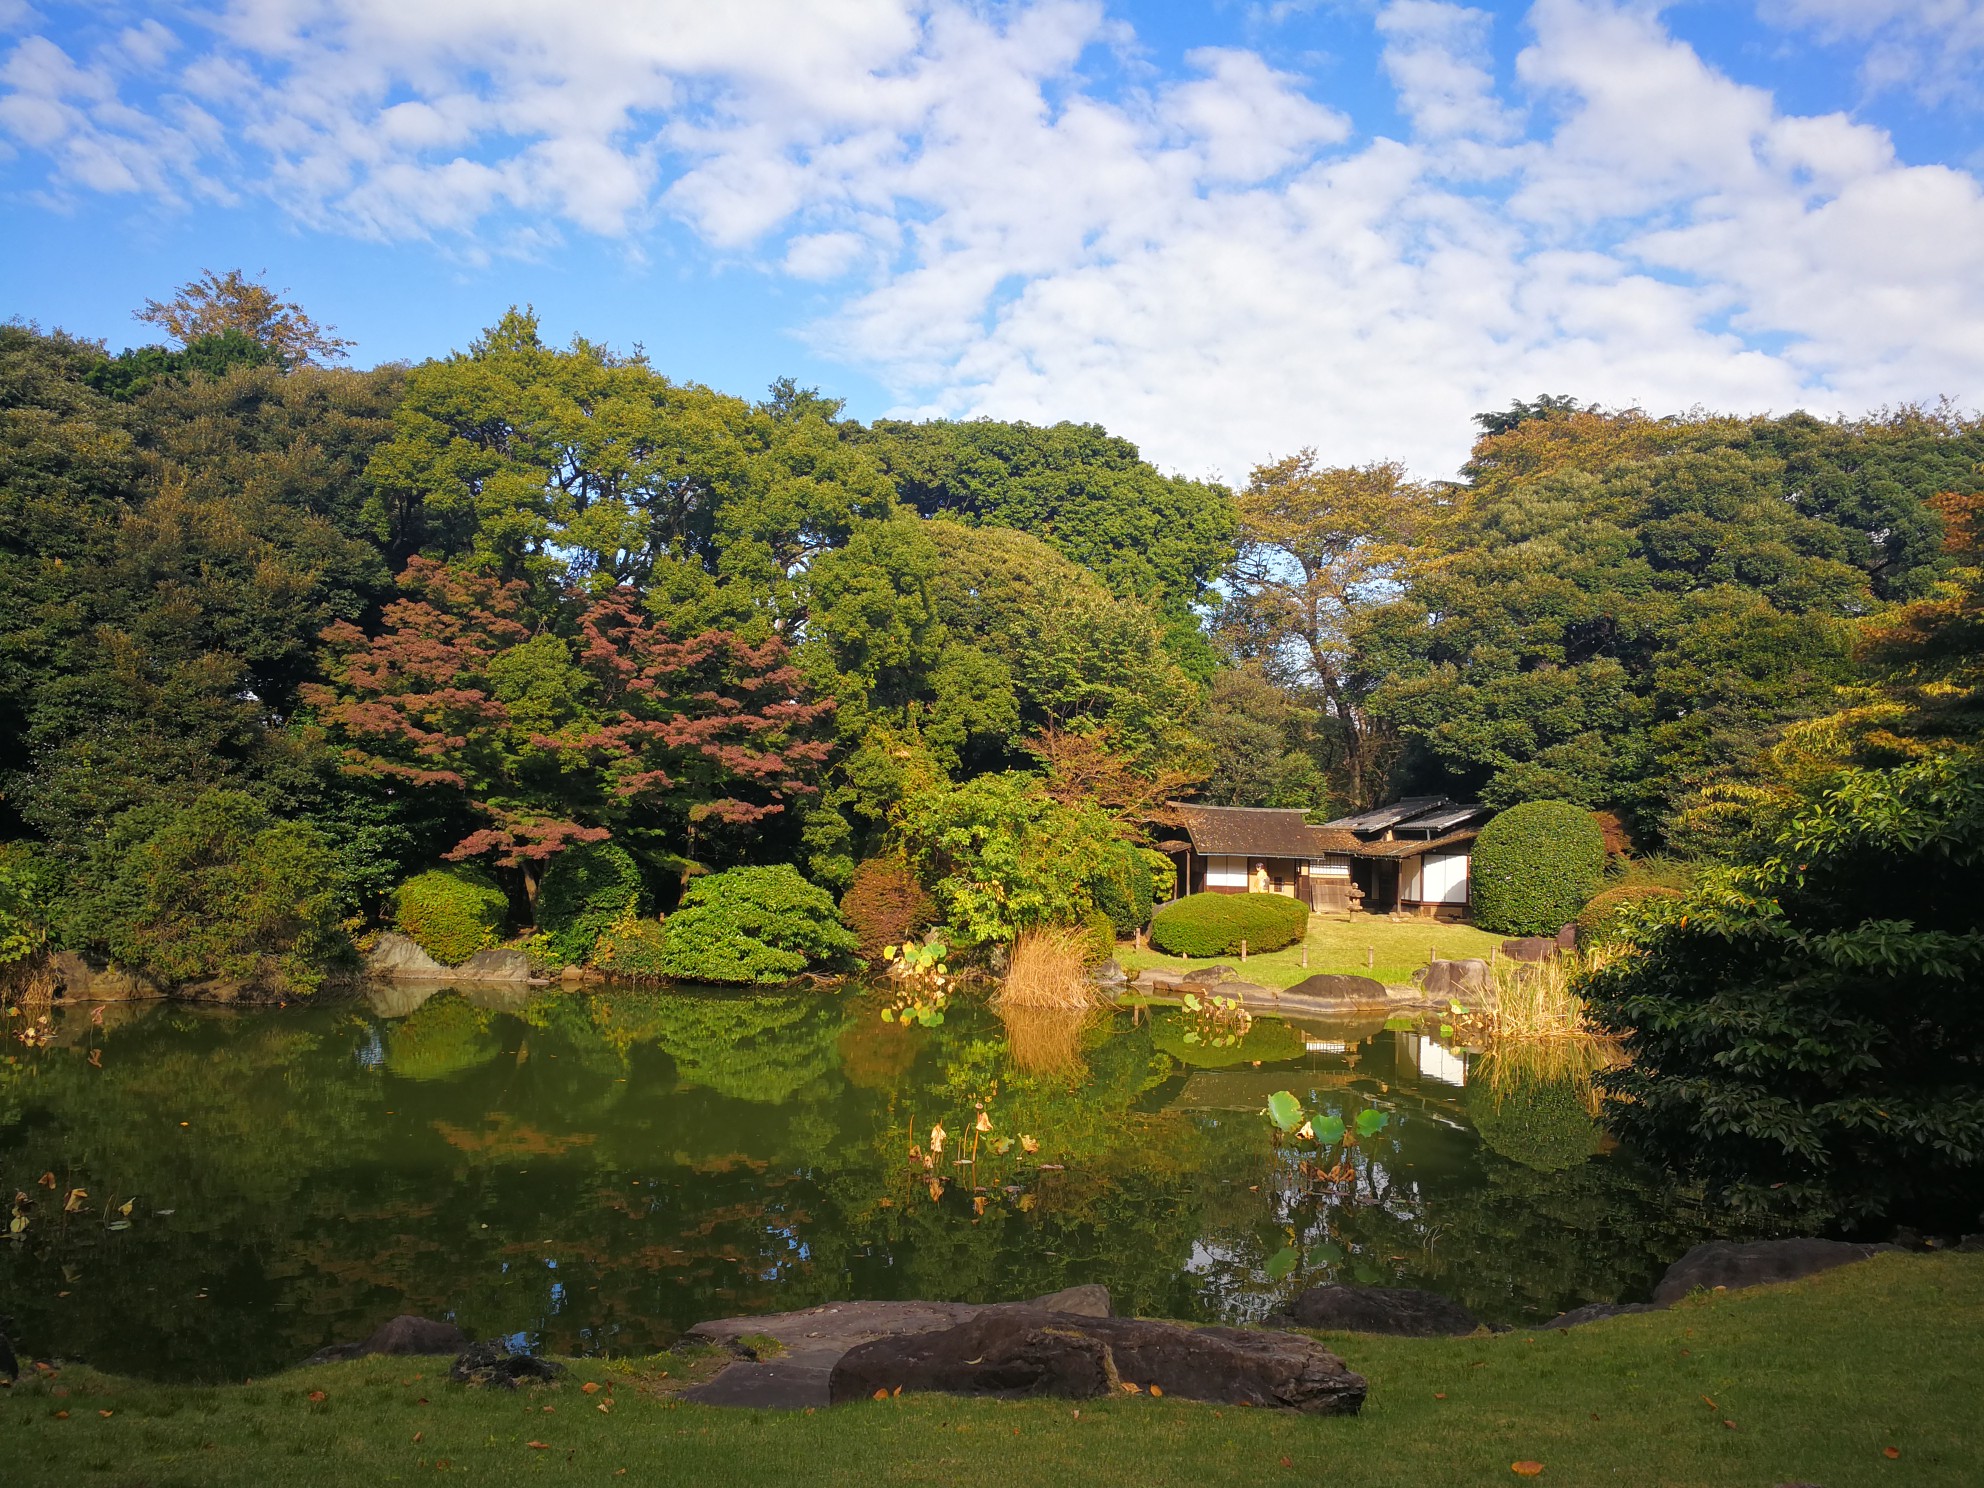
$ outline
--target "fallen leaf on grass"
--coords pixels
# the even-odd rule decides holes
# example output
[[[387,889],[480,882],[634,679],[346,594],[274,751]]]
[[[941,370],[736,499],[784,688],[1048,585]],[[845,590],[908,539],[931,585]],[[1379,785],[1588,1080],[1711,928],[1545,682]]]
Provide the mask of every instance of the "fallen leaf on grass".
[[[324,1402],[327,1398],[326,1392],[322,1390],[312,1390],[307,1397],[308,1401],[313,1404],[319,1404]]]
[[[1732,1430],[1738,1429],[1734,1420],[1724,1419],[1722,1423],[1725,1428]]]
[[[424,1438],[424,1431],[417,1431],[413,1436],[412,1441],[417,1444],[421,1442]]]
[[[874,1392],[872,1398],[878,1400],[885,1400],[889,1398],[887,1387],[881,1387]]]
[[[1718,1410],[1719,1408],[1714,1400],[1705,1395],[1698,1397],[1712,1410]]]
[[[100,1417],[107,1419],[113,1416],[114,1411],[107,1409],[100,1409],[98,1413]]]
[[[601,1387],[597,1382],[591,1381],[586,1381],[580,1387],[582,1393],[590,1395],[598,1392]]]
[[[1159,1385],[1153,1384],[1149,1387],[1149,1392],[1151,1396],[1161,1398],[1164,1393]]]
[[[1279,1466],[1283,1469],[1292,1468],[1293,1464],[1289,1457],[1284,1456],[1279,1459]]]
[[[1141,1393],[1141,1386],[1133,1382],[1127,1381],[1122,1381],[1121,1386],[1125,1393],[1134,1394]]]
[[[1883,1456],[1891,1460],[1898,1459],[1900,1455],[1899,1449],[1892,1446],[1883,1447]]]
[[[66,1409],[58,1410],[55,1414],[55,1419],[62,1420],[68,1419],[70,1414]]]
[[[544,1441],[532,1440],[526,1443],[527,1448],[537,1450],[549,1449],[550,1444]]]
[[[1511,1471],[1517,1475],[1527,1477],[1534,1477],[1539,1475],[1544,1471],[1543,1463],[1531,1460],[1521,1460],[1511,1464]]]
[[[609,1399],[601,1402],[596,1405],[595,1409],[601,1413],[609,1413],[613,1402]]]
[[[416,1399],[416,1404],[423,1406],[429,1404],[428,1398],[423,1397]]]

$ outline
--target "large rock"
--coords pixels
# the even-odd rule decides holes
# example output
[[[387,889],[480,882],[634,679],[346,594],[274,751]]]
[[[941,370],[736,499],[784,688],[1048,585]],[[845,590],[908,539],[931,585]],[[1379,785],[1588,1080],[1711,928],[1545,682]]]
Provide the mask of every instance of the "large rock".
[[[1316,1342],[1291,1333],[1214,1327],[1204,1328],[1138,1319],[1082,1317],[1017,1307],[991,1309],[947,1331],[886,1338],[851,1349],[832,1371],[829,1394],[834,1403],[868,1398],[878,1391],[909,1390],[1010,1398],[1047,1395],[1078,1399],[1116,1393],[1131,1385],[1180,1397],[1218,1403],[1290,1409],[1317,1414],[1354,1414],[1366,1398],[1366,1382]]]
[[[1198,968],[1183,974],[1179,979],[1182,983],[1194,986],[1211,986],[1236,977],[1235,969],[1222,965]]]
[[[1336,1001],[1358,1006],[1384,1005],[1389,1000],[1384,984],[1372,978],[1346,974],[1317,974],[1309,977],[1286,989],[1287,995]]]
[[[166,995],[163,988],[140,974],[70,950],[53,953],[49,962],[51,971],[68,1000],[105,1002],[159,998]]]
[[[1105,961],[1090,973],[1090,980],[1100,986],[1118,986],[1127,981],[1126,975],[1118,962],[1112,958]]]
[[[511,949],[487,949],[474,954],[450,975],[457,980],[483,982],[527,983],[531,975],[529,960],[523,952]]]
[[[1562,948],[1555,937],[1533,936],[1503,941],[1500,947],[1500,954],[1505,958],[1521,963],[1541,963],[1558,955]]]
[[[1734,1290],[1796,1279],[1864,1259],[1878,1253],[1898,1249],[1893,1245],[1859,1244],[1813,1238],[1792,1238],[1748,1243],[1708,1242],[1694,1247],[1671,1266],[1653,1292],[1653,1302],[1664,1306],[1685,1297],[1697,1288]]]
[[[1493,980],[1487,961],[1477,958],[1454,960],[1437,960],[1414,972],[1413,979],[1429,997],[1447,1000],[1457,1000],[1465,996],[1477,996],[1492,990]]]
[[[353,1359],[375,1355],[437,1355],[458,1353],[470,1345],[467,1336],[455,1325],[414,1315],[402,1315],[389,1320],[361,1343],[332,1345],[320,1350],[304,1362],[309,1365]]]
[[[1329,1285],[1305,1289],[1276,1320],[1311,1329],[1422,1337],[1459,1336],[1473,1333],[1482,1325],[1469,1310],[1443,1295],[1423,1290],[1369,1286]]]
[[[365,959],[365,969],[371,975],[390,978],[418,978],[447,979],[454,974],[452,969],[432,957],[410,938],[397,932],[382,932],[376,939]]]
[[[783,1313],[706,1321],[687,1330],[688,1341],[719,1345],[743,1356],[705,1383],[684,1392],[683,1398],[702,1404],[793,1410],[830,1404],[829,1381],[833,1368],[850,1349],[879,1339],[951,1329],[989,1310],[986,1304],[903,1301],[854,1301]],[[1020,1304],[992,1304],[1068,1315],[1109,1317],[1112,1303],[1106,1286],[1076,1286]],[[772,1339],[775,1351],[746,1353],[746,1337]]]

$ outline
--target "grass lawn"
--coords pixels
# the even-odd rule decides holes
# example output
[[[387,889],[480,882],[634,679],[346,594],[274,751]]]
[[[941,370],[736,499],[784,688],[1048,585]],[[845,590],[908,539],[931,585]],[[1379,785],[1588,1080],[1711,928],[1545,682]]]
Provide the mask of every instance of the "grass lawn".
[[[0,1393],[0,1478],[10,1485],[240,1485],[244,1488],[415,1482],[662,1484],[1030,1485],[1330,1485],[1334,1488],[1424,1488],[1517,1482],[1512,1462],[1542,1462],[1544,1483],[1749,1488],[1801,1481],[1826,1485],[1976,1485],[1984,1450],[1977,1400],[1984,1375],[1984,1256],[1891,1254],[1787,1286],[1691,1299],[1667,1311],[1620,1318],[1570,1331],[1423,1341],[1337,1336],[1330,1341],[1372,1386],[1363,1415],[1329,1420],[1139,1396],[1096,1402],[1001,1402],[906,1396],[806,1415],[725,1410],[675,1403],[654,1372],[680,1360],[576,1363],[567,1382],[533,1391],[476,1391],[446,1383],[442,1361],[376,1359],[296,1371],[251,1385],[210,1388],[142,1385],[71,1367]]]
[[[1506,938],[1465,925],[1422,920],[1396,921],[1369,915],[1352,920],[1312,915],[1307,928],[1308,968],[1301,966],[1302,944],[1248,958],[1244,970],[1246,979],[1267,987],[1286,988],[1311,975],[1328,972],[1369,976],[1388,984],[1409,984],[1412,972],[1427,963],[1435,949],[1443,960],[1486,956]],[[1223,963],[1241,970],[1237,956],[1199,960],[1167,955],[1154,950],[1136,951],[1126,942],[1118,947],[1118,963],[1131,973],[1149,968],[1186,970]]]

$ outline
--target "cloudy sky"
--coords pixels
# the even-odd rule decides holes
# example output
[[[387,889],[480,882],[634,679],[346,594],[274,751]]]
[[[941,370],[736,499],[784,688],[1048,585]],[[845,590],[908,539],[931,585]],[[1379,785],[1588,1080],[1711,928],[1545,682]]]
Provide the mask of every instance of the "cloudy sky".
[[[1984,405],[1984,0],[1547,0],[1467,6],[1438,0],[1008,0],[585,0],[0,0],[0,311],[123,346],[148,339],[129,311],[207,266],[258,270],[357,341],[361,365],[460,348],[511,302],[534,302],[551,334],[642,346],[667,374],[753,396],[783,372],[848,398],[851,412],[1094,420],[1132,438],[1165,467],[1241,480],[1255,462],[1312,444],[1334,463],[1393,457],[1438,476],[1465,457],[1471,413],[1544,391],[1645,408],[1846,412],[1943,396]]]

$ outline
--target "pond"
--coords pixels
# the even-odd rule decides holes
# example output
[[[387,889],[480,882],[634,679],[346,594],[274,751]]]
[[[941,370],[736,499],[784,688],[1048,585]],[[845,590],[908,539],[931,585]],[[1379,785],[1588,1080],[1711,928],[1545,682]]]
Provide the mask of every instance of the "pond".
[[[475,1337],[520,1335],[559,1353],[653,1352],[698,1320],[858,1297],[1005,1300],[1101,1281],[1125,1312],[1200,1320],[1257,1321],[1302,1287],[1332,1280],[1423,1286],[1454,1296],[1487,1320],[1523,1325],[1587,1301],[1642,1298],[1664,1266],[1709,1230],[1702,1212],[1602,1136],[1574,1083],[1544,1075],[1490,1080],[1482,1057],[1443,1042],[1438,1026],[1255,1024],[1239,1044],[1213,1047],[1187,1012],[1140,1008],[1077,1025],[1051,1016],[1008,1027],[983,1007],[955,1004],[943,1027],[884,1024],[873,994],[695,995],[623,989],[530,996],[391,987],[354,1002],[237,1012],[161,1003],[58,1010],[50,1041],[0,1062],[0,1193],[28,1223],[0,1252],[0,1304],[28,1348],[140,1376],[221,1380],[269,1373],[404,1311],[455,1319]],[[1376,1134],[1330,1152],[1327,1178],[1308,1152],[1277,1144],[1261,1108],[1284,1088],[1321,1117],[1383,1113]]]

